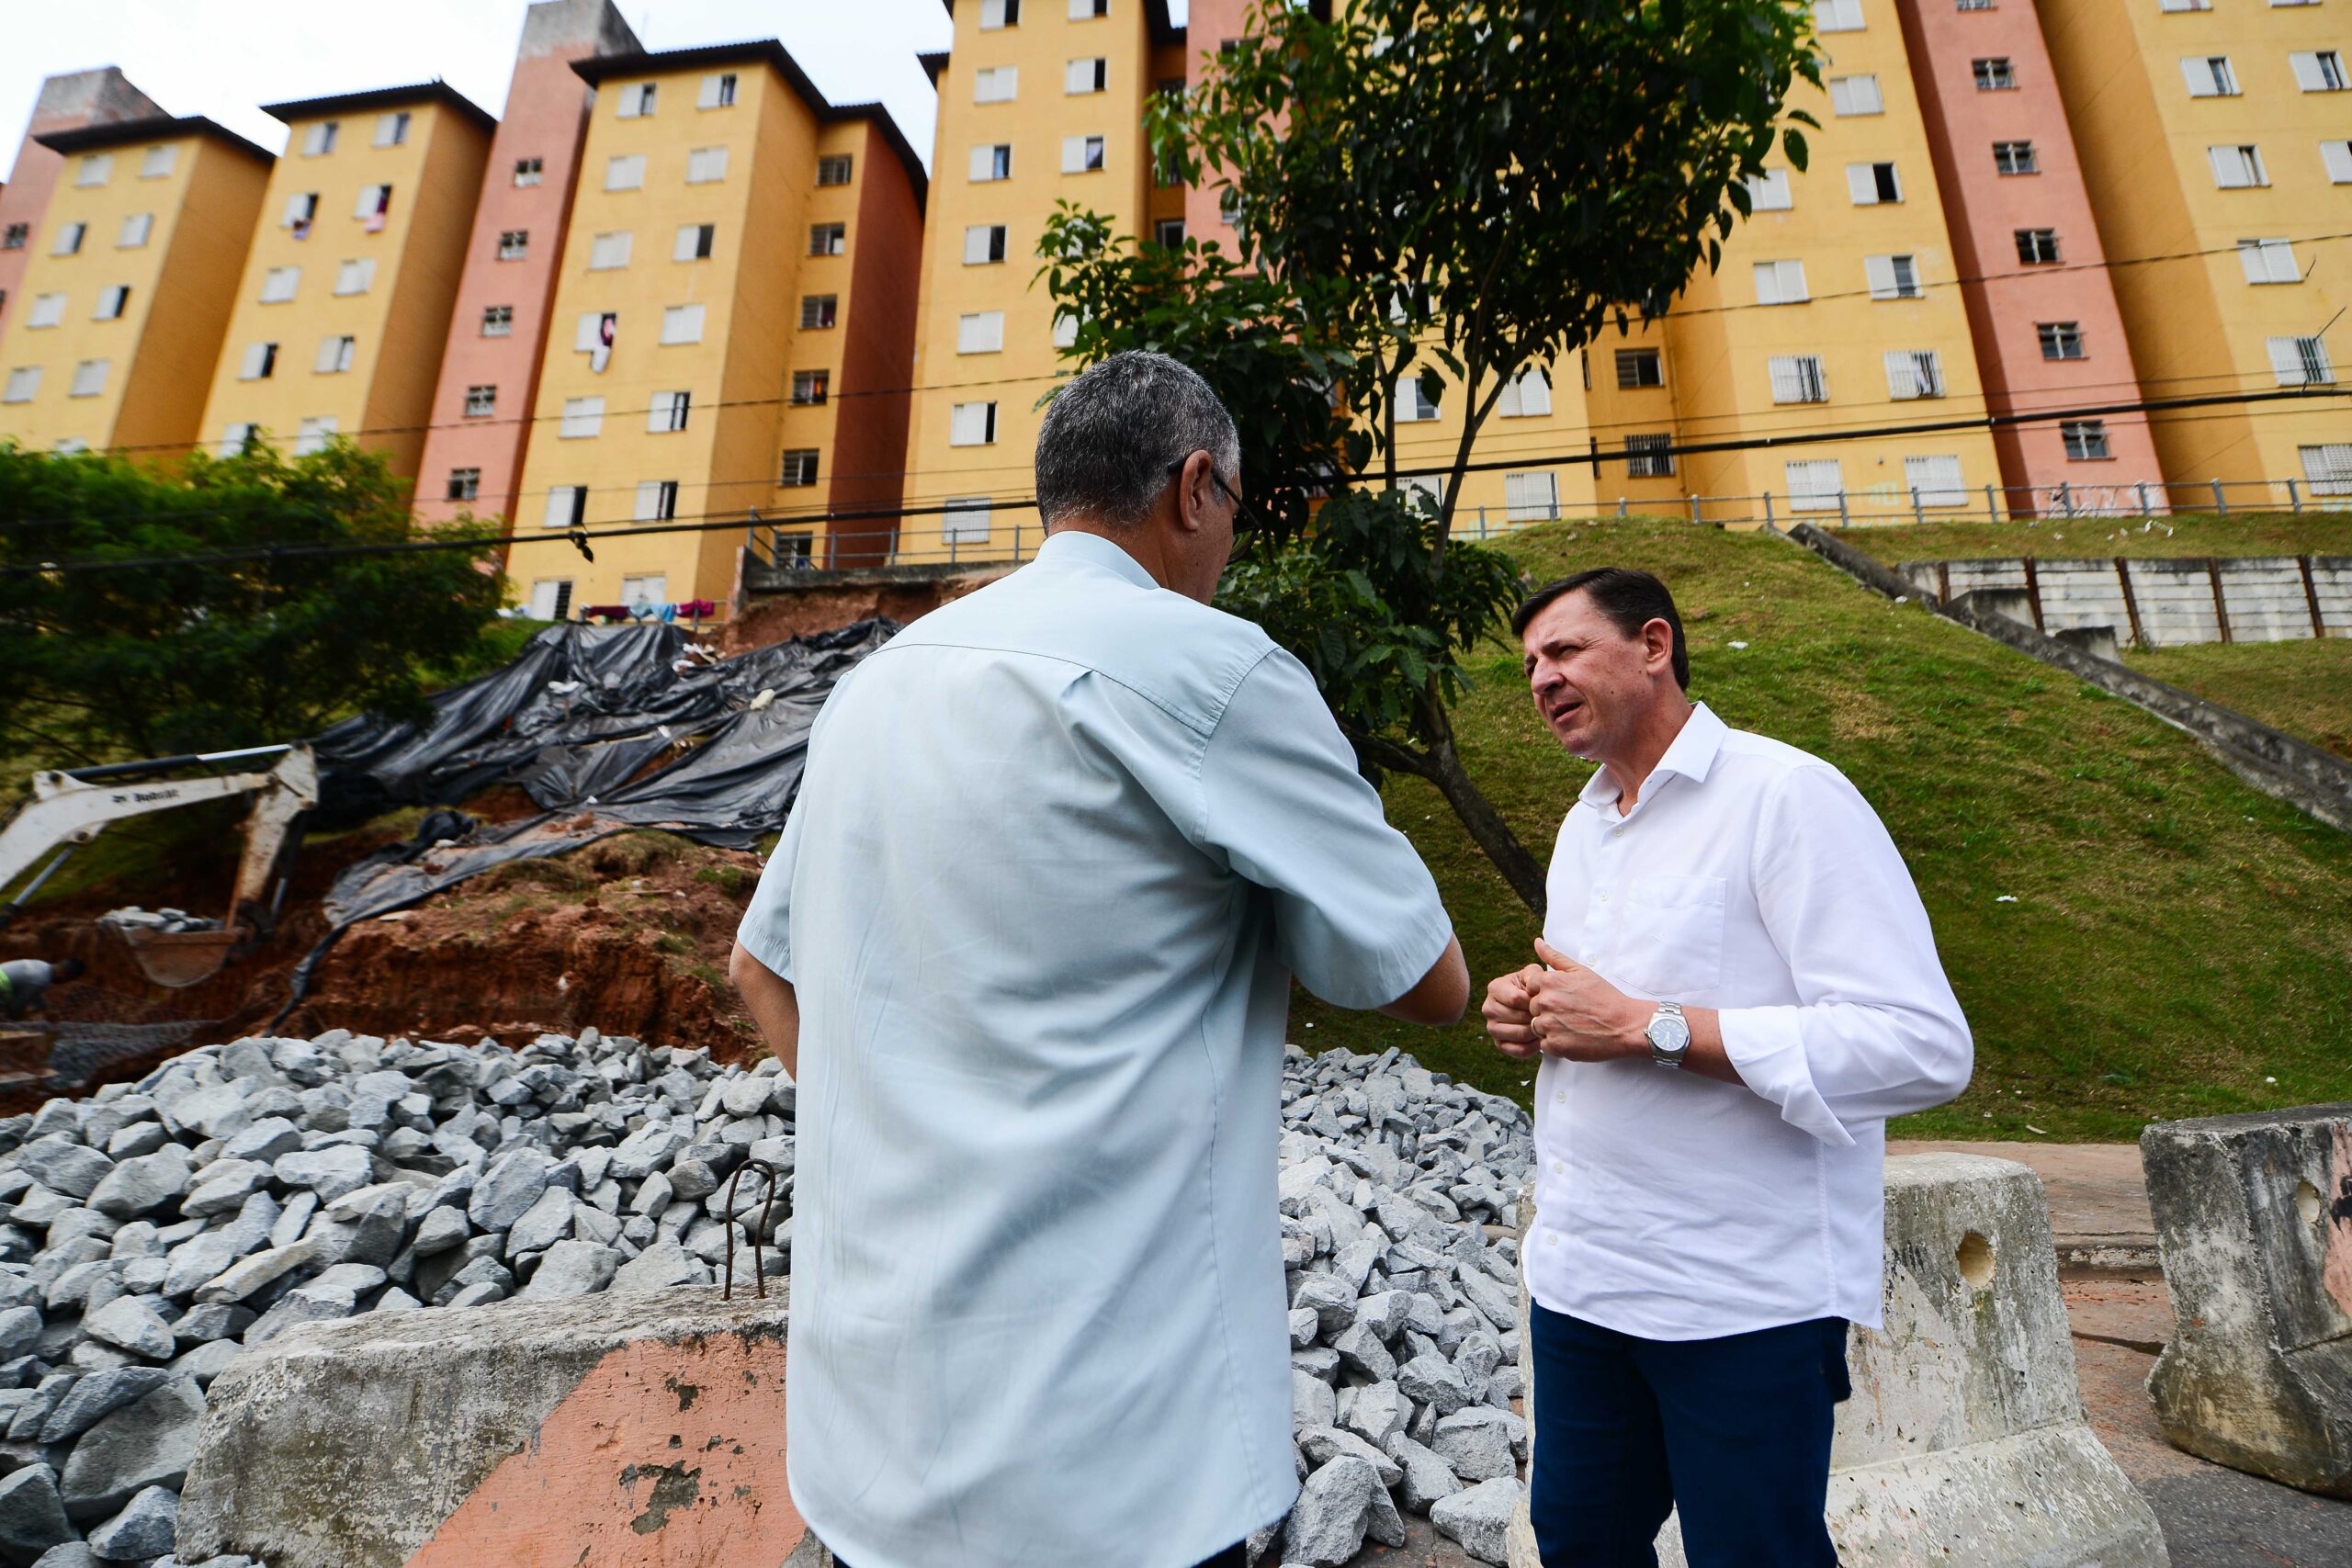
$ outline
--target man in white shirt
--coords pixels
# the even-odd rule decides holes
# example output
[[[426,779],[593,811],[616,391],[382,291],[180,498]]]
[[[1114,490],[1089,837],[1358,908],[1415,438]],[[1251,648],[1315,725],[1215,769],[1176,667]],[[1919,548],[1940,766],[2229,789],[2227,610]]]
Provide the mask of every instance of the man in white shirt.
[[[1545,1568],[1648,1568],[1656,1532],[1676,1507],[1691,1568],[1814,1568],[1837,1562],[1823,1518],[1835,1404],[1849,1394],[1843,1349],[1848,1324],[1880,1324],[1884,1119],[1949,1100],[1968,1082],[1973,1044],[1905,865],[1870,806],[1836,768],[1785,744],[1732,728],[1689,696],[1685,636],[1666,586],[1648,573],[1604,568],[1546,584],[1514,616],[1537,709],[1569,752],[1601,764],[1563,821],[1550,870],[1540,963],[1492,981],[1483,1012],[1498,1049],[1542,1064],[1537,1078],[1538,1211],[1522,1256],[1532,1295],[1538,1437],[1532,1467],[1532,1516]]]
[[[1038,436],[1035,493],[1049,536],[1030,565],[917,621],[841,681],[812,728],[802,790],[741,927],[731,971],[771,1045],[799,1078],[786,1425],[792,1498],[818,1535],[852,1568],[1240,1568],[1244,1537],[1285,1515],[1296,1495],[1277,1182],[1281,1064],[1291,977],[1329,1001],[1429,1024],[1455,1020],[1470,982],[1430,874],[1389,825],[1307,671],[1253,625],[1209,608],[1240,508],[1235,426],[1202,378],[1162,355],[1119,354],[1060,389]]]

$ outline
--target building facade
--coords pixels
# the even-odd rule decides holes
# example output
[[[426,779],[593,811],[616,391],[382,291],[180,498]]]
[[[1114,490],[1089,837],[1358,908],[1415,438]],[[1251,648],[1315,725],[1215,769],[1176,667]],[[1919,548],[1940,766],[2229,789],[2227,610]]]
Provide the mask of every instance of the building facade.
[[[340,433],[386,455],[395,474],[413,479],[419,468],[443,344],[447,337],[493,123],[488,115],[442,83],[264,106],[288,127],[289,145],[273,171],[206,404],[200,437],[229,452],[251,438],[269,439],[300,455]]]
[[[62,162],[62,155],[40,143],[40,137],[98,124],[164,118],[165,111],[127,80],[117,67],[108,67],[50,76],[41,83],[31,119],[6,186],[0,187],[0,333],[6,332],[27,264],[41,242],[43,214]]]
[[[246,251],[275,159],[208,118],[152,118],[107,122],[43,135],[40,144],[63,161],[62,176],[47,200],[42,238],[21,274],[22,306],[0,333],[0,434],[30,448],[62,451],[111,450],[163,461],[179,457],[198,439],[206,393],[234,303]]]
[[[587,59],[571,67],[595,89],[515,506],[508,571],[526,604],[550,617],[588,606],[724,605],[730,598],[749,530],[783,530],[775,548],[836,564],[888,556],[887,515],[898,506],[924,183],[920,164],[878,106],[831,106],[775,41]],[[825,525],[825,514],[864,509],[887,514],[869,525]],[[594,541],[592,561],[570,534],[637,529]]]

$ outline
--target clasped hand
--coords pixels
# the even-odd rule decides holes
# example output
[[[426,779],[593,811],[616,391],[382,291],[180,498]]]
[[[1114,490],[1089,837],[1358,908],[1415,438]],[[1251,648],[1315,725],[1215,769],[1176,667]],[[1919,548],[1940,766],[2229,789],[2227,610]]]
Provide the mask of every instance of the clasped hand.
[[[1579,1061],[1606,1061],[1646,1049],[1641,1032],[1653,1009],[1623,994],[1600,976],[1538,939],[1533,947],[1543,961],[1492,980],[1482,1010],[1488,1033],[1500,1052],[1516,1059],[1532,1060],[1546,1055]]]

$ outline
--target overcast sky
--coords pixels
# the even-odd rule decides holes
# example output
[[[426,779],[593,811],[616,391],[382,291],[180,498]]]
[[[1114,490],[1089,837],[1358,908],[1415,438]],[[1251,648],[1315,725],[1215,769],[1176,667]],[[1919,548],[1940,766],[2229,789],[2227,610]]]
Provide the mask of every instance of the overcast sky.
[[[287,130],[254,105],[442,78],[495,116],[502,109],[526,0],[0,0],[6,43],[0,51],[0,159],[13,164],[43,76],[111,63],[173,115],[207,115],[272,152],[282,151]],[[942,0],[616,0],[628,22],[649,49],[671,49],[779,37],[828,97],[836,102],[882,101],[927,164],[932,152],[935,97],[914,55],[948,46],[952,29]]]

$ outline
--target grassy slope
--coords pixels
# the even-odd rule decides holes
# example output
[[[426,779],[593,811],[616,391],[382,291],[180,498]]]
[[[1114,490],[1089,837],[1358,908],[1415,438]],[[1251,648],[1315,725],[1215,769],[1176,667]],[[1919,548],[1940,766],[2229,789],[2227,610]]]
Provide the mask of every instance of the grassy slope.
[[[2099,557],[2176,557],[2352,554],[2352,512],[2301,513],[2187,514],[2157,520],[2076,518],[1997,525],[1959,522],[1829,530],[1844,541],[1890,565],[1917,560],[2000,558],[2030,554],[2041,558]]]
[[[2127,651],[2124,660],[2132,668],[2247,715],[2285,732],[2352,759],[2352,638],[2332,637],[2325,641],[2218,644]]]
[[[1688,620],[1696,694],[1735,725],[1764,731],[1828,759],[1850,775],[1884,818],[1921,886],[1945,961],[1977,1036],[1978,1076],[1962,1100],[1898,1125],[1917,1135],[2130,1139],[2144,1121],[2352,1097],[2352,840],[2242,786],[2177,730],[1962,628],[1871,595],[1798,547],[1769,537],[1637,521],[1532,528],[1510,546],[1538,578],[1605,562],[1657,569],[1673,586]],[[1472,772],[1528,844],[1543,856],[1588,768],[1563,754],[1533,717],[1511,649],[1495,648],[1457,721]],[[1427,785],[1399,779],[1387,791],[1391,818],[1411,834],[1439,877],[1481,988],[1487,976],[1527,961],[1535,928]],[[1312,1046],[1403,1044],[1433,1066],[1523,1100],[1526,1069],[1494,1054],[1473,1025],[1427,1032],[1301,1000],[1293,1036]]]

